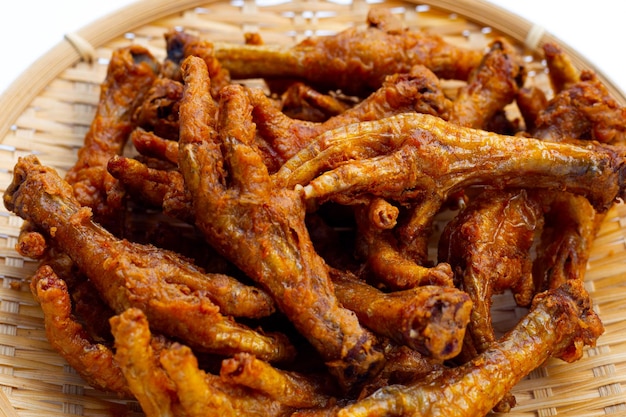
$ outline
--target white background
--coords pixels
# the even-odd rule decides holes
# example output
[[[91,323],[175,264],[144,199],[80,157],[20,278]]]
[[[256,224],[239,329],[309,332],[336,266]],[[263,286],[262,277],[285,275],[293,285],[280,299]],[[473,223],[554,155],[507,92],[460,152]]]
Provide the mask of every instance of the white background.
[[[539,25],[575,49],[593,63],[596,67],[617,84],[622,91],[626,92],[626,24],[624,20],[626,3],[621,0],[492,0],[492,3],[499,5],[530,21]],[[136,0],[3,0],[0,9],[0,53],[2,57],[0,64],[0,93],[39,57],[63,40],[63,34],[76,31],[103,16],[113,12]]]

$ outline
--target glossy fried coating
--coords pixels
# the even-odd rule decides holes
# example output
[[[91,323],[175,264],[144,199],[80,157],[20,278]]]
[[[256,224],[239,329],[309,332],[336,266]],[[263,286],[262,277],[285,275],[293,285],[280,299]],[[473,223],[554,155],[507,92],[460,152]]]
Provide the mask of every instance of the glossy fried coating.
[[[230,83],[230,74],[217,57],[214,44],[191,33],[183,30],[174,29],[169,31],[165,34],[167,54],[169,59],[175,62],[180,66],[186,57],[191,56],[196,56],[204,60],[211,80],[211,93],[213,97],[218,97],[220,89]]]
[[[518,305],[523,306],[529,305],[535,293],[532,271],[533,262],[530,249],[533,244],[537,231],[541,230],[543,223],[543,208],[539,201],[529,196],[525,189],[485,191],[470,201],[467,207],[447,224],[439,242],[439,260],[450,264],[455,272],[458,287],[467,293],[473,304],[467,332],[466,356],[473,357],[484,351],[495,341],[496,337],[492,324],[492,296],[510,288]]]
[[[493,118],[497,112],[513,101],[523,80],[523,69],[520,64],[520,58],[510,43],[502,38],[493,42],[480,63],[470,74],[466,85],[460,88],[452,106],[450,113],[449,121],[458,125],[475,128],[484,128],[485,123]]]
[[[444,94],[438,78],[424,66],[416,65],[411,68],[409,72],[387,76],[381,87],[355,106],[321,123],[308,122],[290,118],[273,105],[261,90],[256,89],[249,92],[253,107],[253,117],[259,135],[273,146],[280,157],[279,166],[309,143],[313,138],[326,131],[352,123],[375,120],[396,114],[408,112],[417,112],[447,118],[449,114],[451,103]]]
[[[451,193],[467,186],[480,184],[501,187],[559,188],[587,197],[598,210],[607,210],[615,200],[624,196],[624,149],[600,144],[550,143],[533,138],[509,137],[485,131],[459,127],[433,116],[415,113],[394,116],[376,121],[354,124],[325,133],[287,162],[274,176],[275,182],[290,188],[301,184],[306,199],[321,202],[331,200],[350,203],[356,201],[361,194],[372,194],[385,198],[404,201],[415,199],[444,201]],[[386,178],[383,183],[377,178]]]
[[[554,42],[545,42],[542,46],[551,85],[554,93],[557,94],[568,88],[573,84],[579,81],[579,72],[571,60],[570,56],[563,50],[561,46]]]
[[[400,209],[381,198],[375,198],[365,204],[355,206],[355,218],[358,234],[356,249],[360,257],[366,262],[366,272],[371,272],[375,278],[370,278],[393,290],[404,290],[423,285],[437,285],[449,287],[453,286],[453,274],[449,264],[443,263],[430,267],[422,264],[426,259],[426,248],[408,250],[400,245],[396,231],[397,219]]]
[[[537,117],[534,135],[545,140],[560,142],[566,142],[578,138],[600,141],[622,146],[626,137],[625,108],[620,106],[594,74],[584,70],[578,78],[571,69],[566,72],[568,81],[564,89],[557,94]],[[546,217],[546,223],[540,244],[537,249],[537,259],[534,266],[536,286],[543,289],[553,288],[568,279],[583,279],[596,233],[604,217],[604,213],[598,212],[583,198],[566,193],[552,194],[547,197],[551,199]]]
[[[168,161],[177,167],[178,159],[178,145],[177,141],[164,138],[153,132],[146,131],[140,128],[136,128],[131,134],[130,138],[137,151],[142,155],[159,159],[163,161]],[[178,125],[175,126],[178,130]]]
[[[334,270],[332,274],[337,297],[343,306],[355,312],[361,323],[371,329],[377,334],[387,337],[400,344],[404,344],[426,356],[439,360],[453,359],[461,350],[466,328],[469,322],[472,303],[466,293],[453,287],[429,286],[421,286],[403,291],[383,292],[349,274]]]
[[[372,17],[375,12],[369,11],[367,28],[353,27],[334,35],[307,39],[294,46],[288,47],[261,45],[246,45],[215,43],[215,53],[217,58],[230,73],[233,79],[250,78],[299,78],[321,90],[341,90],[347,94],[364,96],[380,87],[388,74],[408,73],[413,66],[419,64],[426,66],[440,78],[465,80],[481,60],[482,52],[462,48],[449,43],[439,36],[421,31],[397,29],[395,25],[383,22],[394,19],[388,11],[383,13],[389,15]]]
[[[381,372],[374,378],[370,380],[359,395],[358,398],[363,398],[371,394],[378,389],[391,384],[411,384],[421,380],[433,372],[438,372],[446,368],[444,364],[441,360],[425,356],[415,350],[403,345],[399,345],[393,342],[389,342],[385,346],[384,350],[386,359],[385,365]]]
[[[266,362],[260,360],[249,354],[241,353],[223,361],[220,371],[220,378],[228,383],[244,386],[263,393],[273,400],[290,407],[301,408],[324,407],[334,400],[328,393],[333,386],[321,376],[317,377],[277,369]]]
[[[177,140],[179,127],[178,118],[178,108],[182,93],[183,87],[180,82],[168,78],[160,77],[155,80],[142,101],[133,114],[133,120],[136,126],[140,127],[161,137],[170,139]]]
[[[545,109],[540,113],[535,121],[535,128],[533,136],[547,140],[560,142],[572,139],[590,139],[606,143],[623,144],[626,140],[626,127],[623,121],[626,117],[626,107],[621,106],[610,94],[604,85],[593,72],[583,71],[580,77],[580,81],[572,84],[549,101]]]
[[[87,383],[95,388],[105,391],[118,393],[125,396],[131,395],[127,382],[109,347],[103,344],[94,342],[89,336],[81,324],[74,319],[72,313],[72,305],[66,283],[57,276],[49,265],[41,265],[31,279],[31,292],[43,310],[46,335],[52,346],[78,373]]]
[[[108,305],[118,313],[130,307],[142,308],[161,332],[181,338],[195,347],[217,353],[229,353],[247,351],[267,360],[278,361],[291,359],[294,353],[293,348],[282,334],[262,334],[236,322],[231,317],[221,314],[238,314],[246,310],[257,318],[272,313],[273,302],[261,289],[246,286],[227,276],[219,274],[206,274],[174,253],[154,247],[117,239],[104,229],[92,221],[89,208],[81,208],[72,195],[71,188],[51,168],[42,166],[34,155],[20,159],[16,166],[14,180],[5,194],[5,206],[37,226],[63,252],[68,254],[76,264],[90,279]]]
[[[147,206],[162,208],[164,213],[174,218],[193,224],[193,213],[191,205],[191,197],[184,186],[184,180],[179,170],[166,170],[151,168],[140,161],[130,158],[117,156],[110,159],[107,167],[111,175],[119,181],[127,192],[136,200]]]
[[[197,360],[190,349],[183,345],[175,344],[162,355],[160,361],[162,366],[176,385],[179,397],[187,416],[192,417],[217,417],[230,416],[235,417],[244,415],[276,417],[291,415],[294,409],[276,400],[269,397],[262,392],[226,383],[216,376],[199,370]]]
[[[314,122],[322,122],[330,117],[339,115],[354,105],[353,101],[346,99],[340,99],[337,94],[323,94],[309,86],[301,82],[293,82],[280,97],[280,108],[287,116],[292,118]]]
[[[546,93],[542,88],[535,86],[525,86],[520,88],[516,97],[516,103],[524,122],[524,127],[526,132],[533,132],[536,128],[535,122],[540,113],[547,107],[548,99]]]
[[[552,196],[545,218],[546,225],[543,229],[540,241],[536,248],[537,258],[533,266],[533,273],[535,284],[538,290],[543,290],[557,287],[569,279],[583,280],[587,270],[591,249],[604,215],[597,213],[584,197],[563,193]]]
[[[116,358],[128,377],[131,388],[147,416],[197,417],[254,415],[271,416],[287,416],[291,414],[292,408],[268,397],[264,393],[223,381],[220,377],[201,370],[197,358],[189,347],[178,343],[174,343],[152,334],[148,320],[141,310],[132,308],[111,319],[111,324],[116,342]]]
[[[116,188],[117,182],[106,170],[106,164],[111,156],[121,154],[130,133],[134,127],[132,115],[156,78],[159,70],[159,64],[147,49],[137,44],[114,51],[108,66],[106,78],[102,84],[97,109],[82,147],[78,152],[78,159],[73,167],[68,171],[66,179],[72,186],[75,195],[81,205],[92,208],[97,219],[105,224],[108,219],[118,217],[122,203],[120,192]]]
[[[485,416],[503,397],[518,382],[550,357],[557,357],[569,362],[581,358],[583,345],[594,346],[596,340],[604,330],[599,318],[593,310],[588,296],[581,282],[571,282],[558,288],[536,296],[530,311],[511,331],[475,359],[461,366],[436,372],[419,382],[409,385],[391,385],[383,388],[366,398],[342,409],[336,413],[337,417],[391,416],[456,417],[470,417]]]
[[[300,193],[289,188],[275,187],[261,158],[251,145],[255,134],[251,119],[251,107],[242,88],[235,85],[222,89],[218,121],[211,118],[213,102],[209,94],[209,77],[203,61],[190,56],[182,65],[186,89],[181,107],[181,131],[179,161],[186,185],[192,196],[197,225],[212,246],[270,293],[280,309],[321,355],[342,386],[348,388],[379,369],[384,359],[382,354],[376,347],[376,338],[360,325],[354,313],[341,307],[335,296],[326,263],[315,251],[304,222],[305,210]]]
[[[110,319],[111,327],[115,340],[115,358],[127,380],[129,388],[141,406],[142,410],[148,417],[159,416],[175,417],[184,415],[184,410],[178,399],[177,388],[159,364],[159,353],[165,349],[168,342],[163,339],[153,338],[148,325],[148,320],[141,310],[135,308],[131,308]]]

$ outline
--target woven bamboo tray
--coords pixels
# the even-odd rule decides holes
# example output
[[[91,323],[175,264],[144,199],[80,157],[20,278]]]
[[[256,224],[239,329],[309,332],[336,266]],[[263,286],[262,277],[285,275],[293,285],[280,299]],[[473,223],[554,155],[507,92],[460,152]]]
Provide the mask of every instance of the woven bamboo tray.
[[[231,1],[151,0],[141,1],[94,23],[67,38],[38,61],[15,82],[0,99],[0,187],[3,192],[11,180],[12,169],[19,156],[36,152],[44,164],[56,167],[62,175],[72,165],[92,118],[109,57],[113,49],[129,43],[146,45],[157,57],[164,57],[163,33],[176,25],[200,31],[215,40],[241,42],[243,32],[260,32],[266,43],[294,43],[308,36],[334,33],[350,25],[363,23],[368,9],[374,3],[361,0],[293,0],[237,0]],[[141,416],[137,403],[106,395],[87,386],[51,348],[45,337],[41,311],[30,295],[27,282],[37,263],[18,255],[14,248],[22,221],[1,207],[0,213],[0,416]],[[603,225],[596,240],[587,275],[587,285],[606,328],[596,347],[588,350],[580,361],[570,365],[554,360],[534,372],[513,390],[519,403],[508,416],[626,416],[626,279],[626,208],[620,205],[613,209]],[[556,40],[547,32],[505,11],[481,1],[403,1],[389,0],[384,3],[402,16],[408,26],[425,28],[443,35],[450,41],[482,47],[494,33],[504,34],[526,50],[537,83],[547,83],[543,66],[536,52],[544,41]],[[494,305],[503,326],[518,319],[522,313],[504,298]],[[579,68],[598,70],[566,45],[562,45]],[[625,97],[599,73],[618,101],[626,105]]]

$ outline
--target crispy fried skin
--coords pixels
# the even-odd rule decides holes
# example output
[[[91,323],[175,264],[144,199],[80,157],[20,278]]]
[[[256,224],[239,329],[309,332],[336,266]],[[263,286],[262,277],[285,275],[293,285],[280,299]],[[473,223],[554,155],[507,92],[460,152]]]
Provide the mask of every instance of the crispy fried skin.
[[[260,391],[254,391],[244,387],[230,384],[225,382],[219,377],[205,372],[199,369],[197,360],[190,349],[186,345],[174,344],[161,355],[160,361],[162,366],[176,385],[179,397],[187,416],[192,417],[254,416],[285,417],[292,415],[294,408],[284,404],[279,400],[271,398]]]
[[[166,340],[153,338],[148,325],[148,320],[141,310],[135,308],[131,308],[110,319],[111,326],[115,341],[115,358],[127,380],[131,391],[140,404],[143,412],[149,417],[177,417],[183,415],[183,409],[178,401],[177,388],[165,372],[159,365],[159,352],[163,350],[168,343]]]
[[[606,88],[594,73],[586,71],[581,74],[580,81],[572,84],[566,89],[556,95],[539,115],[535,121],[536,128],[533,132],[533,136],[546,140],[560,142],[578,138],[595,140],[606,143],[619,144],[624,144],[626,140],[626,125],[623,121],[626,117],[626,107],[621,106],[610,94]]]
[[[550,82],[554,93],[557,94],[568,88],[573,84],[579,81],[579,77],[580,75],[578,70],[571,60],[568,54],[564,52],[560,45],[554,42],[548,42],[542,45],[548,71]]]
[[[540,113],[536,119],[534,135],[547,141],[566,142],[578,137],[623,146],[626,136],[626,108],[620,106],[594,74],[587,71],[575,76],[571,69],[559,78],[568,78],[563,88]],[[552,200],[549,204],[550,208],[546,216],[546,224],[537,253],[537,259],[534,266],[535,285],[541,289],[554,288],[567,279],[577,279],[582,280],[585,274],[594,238],[605,214],[594,209],[586,199],[566,193],[548,193],[543,197]]]
[[[35,299],[40,303],[43,312],[46,335],[52,346],[79,374],[87,383],[95,388],[105,391],[118,393],[125,396],[131,396],[127,382],[118,364],[114,359],[112,350],[103,344],[97,343],[92,340],[82,326],[73,318],[70,296],[65,282],[56,275],[49,265],[41,265],[31,280],[31,290]]]
[[[152,334],[147,318],[141,310],[132,308],[111,319],[111,324],[115,337],[116,357],[129,381],[132,390],[148,417],[167,416],[177,417],[181,416],[194,417],[261,415],[270,417],[289,416],[294,409],[272,399],[261,392],[252,390],[225,382],[219,377],[206,372],[200,369],[197,358],[189,347],[178,343],[174,343]]]
[[[191,56],[197,56],[204,60],[211,80],[211,93],[213,97],[217,97],[222,88],[230,83],[230,75],[228,71],[216,57],[213,43],[199,37],[183,30],[172,29],[165,34],[168,57],[180,66],[186,57]]]
[[[547,105],[548,99],[544,90],[536,86],[527,86],[520,88],[516,97],[516,102],[524,122],[524,127],[526,132],[533,132],[536,128],[535,122],[541,111],[543,111]]]
[[[426,256],[415,256],[412,252],[403,250],[399,245],[395,230],[397,224],[398,208],[381,198],[376,198],[371,201],[355,207],[355,218],[358,232],[357,249],[359,256],[365,260],[367,266],[366,271],[372,273],[376,280],[392,290],[403,290],[422,285],[436,285],[452,287],[453,283],[452,279],[453,275],[449,264],[441,263],[433,267],[429,267],[419,264]]]
[[[322,94],[311,87],[301,82],[294,82],[281,94],[280,103],[281,110],[289,117],[302,120],[306,120],[314,122],[322,122],[330,117],[339,115],[349,109],[354,103],[352,100],[342,99],[336,94]]]
[[[520,380],[550,357],[557,357],[569,362],[581,357],[583,345],[595,345],[596,338],[604,331],[599,319],[592,309],[590,300],[581,282],[575,281],[558,288],[536,296],[531,310],[510,332],[475,359],[461,366],[433,373],[422,381],[409,385],[391,385],[381,389],[368,397],[344,408],[336,413],[336,417],[395,416],[419,415],[425,417],[443,416],[448,417],[473,417],[486,415],[493,407]]]
[[[155,80],[146,94],[145,98],[137,108],[133,115],[133,120],[135,125],[149,131],[154,132],[154,134],[167,139],[177,140],[179,127],[178,116],[178,108],[182,93],[183,87],[180,82],[168,78],[160,77]]]
[[[321,257],[315,252],[304,221],[305,210],[300,193],[291,189],[273,186],[268,172],[260,157],[251,146],[254,139],[254,129],[251,123],[251,107],[242,88],[235,85],[222,89],[219,121],[211,120],[210,113],[209,77],[203,61],[190,56],[182,65],[186,89],[181,107],[181,131],[179,159],[186,185],[192,195],[197,226],[216,249],[269,292],[280,308],[296,327],[322,355],[342,386],[348,388],[379,369],[384,359],[382,353],[377,350],[374,336],[361,327],[354,313],[341,307],[334,294],[326,265]],[[215,123],[220,125],[216,132]]]
[[[468,295],[464,292],[455,288],[436,286],[422,286],[407,290],[385,293],[349,274],[336,270],[331,270],[336,295],[343,306],[355,312],[361,323],[378,334],[389,338],[400,344],[404,344],[428,357],[439,360],[446,360],[455,357],[461,350],[466,327],[469,321],[472,304]]]
[[[533,274],[537,290],[543,290],[557,287],[569,279],[583,280],[587,270],[590,253],[596,234],[604,216],[596,212],[585,198],[565,193],[560,193],[551,197],[550,208],[546,215],[546,227],[544,227],[540,242],[537,248],[537,258],[533,266]]]
[[[607,210],[616,199],[624,196],[624,149],[600,144],[547,143],[533,138],[507,137],[489,132],[456,126],[433,116],[415,113],[398,115],[375,121],[354,124],[325,133],[287,162],[273,177],[275,183],[288,187],[302,185],[306,199],[322,202],[332,199],[342,202],[358,201],[358,196],[366,193],[400,201],[421,198],[443,201],[453,192],[467,186],[480,184],[500,187],[561,188],[587,197],[598,210]]]
[[[139,128],[133,131],[130,137],[133,144],[139,153],[145,156],[152,157],[171,162],[172,164],[177,165],[178,161],[178,143],[174,140],[164,138],[153,132],[146,131]]]
[[[179,170],[165,170],[151,168],[139,161],[131,158],[116,156],[109,160],[107,167],[112,176],[118,180],[129,194],[137,201],[149,206],[162,208],[164,213],[174,218],[193,224],[193,213],[191,205],[191,198],[184,186],[184,180]]]
[[[110,219],[114,223],[121,212],[120,208],[122,204],[120,193],[116,187],[117,182],[106,170],[106,164],[111,156],[121,154],[130,133],[134,127],[132,115],[154,81],[159,71],[159,64],[146,48],[138,45],[114,50],[109,64],[105,81],[102,83],[99,102],[89,130],[85,137],[83,146],[78,152],[78,159],[75,164],[68,172],[66,178],[71,185],[80,204],[92,208],[98,221],[108,224]]]
[[[248,92],[253,106],[253,118],[260,136],[274,147],[281,159],[278,164],[281,165],[309,143],[313,138],[326,131],[352,123],[375,120],[396,114],[408,112],[418,112],[447,118],[451,104],[444,94],[437,77],[424,66],[415,65],[408,72],[387,76],[381,87],[350,109],[321,123],[308,122],[290,118],[282,112],[258,88]]]
[[[518,55],[511,45],[504,39],[499,39],[491,44],[490,49],[485,55],[480,63],[469,76],[467,84],[459,89],[458,94],[453,103],[450,113],[449,121],[458,125],[475,128],[484,128],[485,123],[493,118],[497,112],[501,110],[514,99],[522,82],[523,72]]]
[[[408,73],[411,67],[418,64],[425,65],[441,78],[465,80],[481,60],[482,52],[458,47],[446,42],[440,36],[420,31],[389,29],[378,27],[371,11],[368,17],[368,27],[364,29],[356,27],[348,29],[333,36],[325,36],[307,39],[292,47],[276,47],[265,45],[247,45],[215,43],[215,53],[217,58],[230,73],[233,79],[248,78],[298,78],[303,79],[320,90],[341,90],[345,93],[364,96],[380,87],[387,75],[399,73]]]
[[[446,225],[439,243],[439,260],[450,264],[455,272],[459,287],[468,294],[473,304],[471,318],[468,327],[468,345],[464,347],[466,351],[466,359],[486,350],[496,338],[492,325],[491,305],[493,295],[511,289],[518,305],[525,306],[529,305],[535,292],[532,274],[532,260],[530,249],[534,241],[536,232],[541,229],[543,222],[543,208],[539,201],[528,196],[527,190],[486,191],[469,202],[468,206]]]
[[[217,274],[206,274],[174,253],[151,246],[138,244],[116,238],[92,221],[90,209],[80,207],[72,195],[70,187],[50,168],[41,165],[33,155],[21,159],[16,166],[14,180],[5,194],[5,206],[27,219],[50,237],[61,251],[67,253],[81,270],[89,277],[107,304],[118,313],[130,307],[141,307],[163,333],[177,336],[196,347],[218,353],[250,352],[270,361],[288,360],[294,356],[293,348],[282,334],[263,335],[236,322],[219,311],[235,314],[242,308],[256,310],[256,317],[270,314],[274,305],[262,290],[242,285],[232,278]]]
[[[220,371],[220,376],[222,380],[228,383],[244,386],[263,393],[273,400],[290,407],[299,408],[326,407],[333,399],[328,393],[328,388],[333,386],[323,379],[308,375],[304,375],[294,372],[285,371],[275,368],[268,363],[248,354],[241,353],[223,361]]]

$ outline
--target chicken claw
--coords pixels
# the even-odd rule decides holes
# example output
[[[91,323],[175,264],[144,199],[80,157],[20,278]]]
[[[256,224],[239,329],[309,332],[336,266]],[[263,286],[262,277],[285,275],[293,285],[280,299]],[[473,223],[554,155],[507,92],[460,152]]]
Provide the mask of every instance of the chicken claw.
[[[244,45],[215,43],[215,55],[225,68],[229,70],[233,79],[244,78],[300,78],[315,84],[321,84],[321,88],[340,89],[347,94],[362,94],[379,88],[386,75],[408,72],[413,65],[423,64],[442,78],[467,79],[468,74],[477,66],[481,59],[482,52],[458,47],[447,42],[439,36],[420,31],[384,28],[375,18],[374,13],[382,14],[372,10],[368,16],[368,27],[364,29],[354,27],[334,35],[308,39],[292,47],[276,47],[265,45]],[[386,20],[393,18],[389,15],[382,18]]]
[[[132,307],[143,309],[159,331],[179,337],[195,347],[218,353],[229,354],[244,350],[267,360],[276,361],[293,359],[294,348],[283,334],[261,334],[222,314],[222,309],[234,311],[241,304],[253,304],[268,296],[259,289],[247,287],[227,276],[206,274],[174,253],[148,245],[142,245],[116,238],[92,220],[90,208],[80,206],[72,194],[71,186],[60,178],[52,168],[41,165],[35,156],[30,155],[19,160],[15,168],[14,178],[4,195],[5,206],[33,224],[62,252],[67,253],[83,273],[88,276],[108,305],[118,313]],[[210,287],[217,291],[211,296]]]
[[[252,145],[255,132],[251,119],[251,108],[243,88],[235,85],[222,89],[218,121],[213,120],[210,115],[213,101],[209,93],[209,79],[205,63],[196,57],[189,57],[182,64],[185,90],[180,109],[181,130],[179,161],[186,185],[192,197],[197,226],[217,251],[232,262],[271,294],[281,310],[320,353],[343,387],[349,388],[381,367],[384,359],[382,353],[377,349],[375,337],[360,325],[354,313],[341,307],[335,296],[327,265],[315,251],[305,224],[305,209],[300,192],[273,185],[266,167]]]
[[[35,298],[41,305],[44,315],[46,334],[53,347],[90,385],[103,391],[116,392],[127,396],[131,395],[127,382],[120,368],[114,358],[112,350],[103,344],[92,342],[82,325],[72,318],[71,300],[66,283],[57,276],[50,266],[42,265],[36,272],[31,281],[31,290]]]
[[[560,288],[536,295],[531,311],[510,332],[475,359],[459,367],[436,372],[423,380],[411,385],[391,385],[381,389],[364,399],[346,407],[337,413],[337,417],[395,416],[448,417],[473,417],[486,415],[516,383],[550,357],[557,357],[569,362],[580,358],[584,344],[592,346],[603,330],[599,317],[593,312],[590,300],[581,282],[571,281]]]
[[[491,185],[499,188],[506,187],[557,188],[583,195],[599,210],[607,210],[616,199],[624,196],[625,159],[626,151],[610,145],[574,143],[562,144],[544,142],[533,138],[509,137],[485,131],[456,126],[429,115],[413,113],[398,115],[376,121],[354,124],[326,132],[284,164],[273,177],[276,183],[289,187],[301,186],[307,199],[321,202],[334,199],[343,202],[365,195],[373,195],[398,201],[435,200],[443,203],[452,192],[471,185]]]

